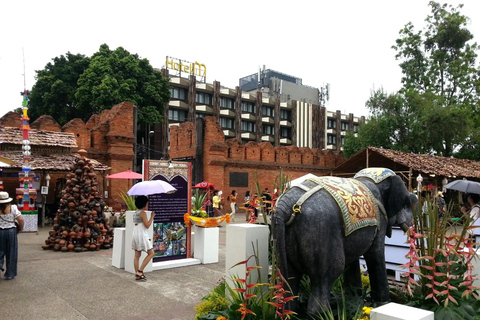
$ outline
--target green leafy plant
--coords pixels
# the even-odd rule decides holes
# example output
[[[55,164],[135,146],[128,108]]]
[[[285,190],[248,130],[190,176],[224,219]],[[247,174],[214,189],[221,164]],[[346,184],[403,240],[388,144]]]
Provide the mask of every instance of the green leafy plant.
[[[217,319],[217,315],[213,318],[209,318],[208,315],[228,308],[229,305],[225,297],[225,282],[222,282],[219,286],[215,287],[213,291],[210,294],[203,298],[201,303],[195,307],[196,315],[195,319]]]
[[[194,189],[194,201],[192,202],[191,215],[191,216],[198,217],[207,218],[208,216],[207,212],[203,209],[204,204],[207,198],[207,193],[201,192],[199,188]]]
[[[127,207],[128,210],[132,210],[132,211],[137,209],[137,206],[136,208],[134,197],[130,196],[125,192],[124,191],[120,191],[119,194],[120,197]]]

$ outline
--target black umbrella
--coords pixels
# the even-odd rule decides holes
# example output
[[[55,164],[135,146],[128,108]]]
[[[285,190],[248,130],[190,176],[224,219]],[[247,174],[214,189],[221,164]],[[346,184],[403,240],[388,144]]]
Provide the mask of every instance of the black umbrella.
[[[464,180],[456,180],[449,183],[445,186],[446,189],[455,190],[468,193],[480,194],[480,183],[474,181]]]

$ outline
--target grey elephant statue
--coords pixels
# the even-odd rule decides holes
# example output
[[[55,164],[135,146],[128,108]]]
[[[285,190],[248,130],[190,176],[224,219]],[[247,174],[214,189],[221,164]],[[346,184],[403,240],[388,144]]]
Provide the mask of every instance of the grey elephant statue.
[[[300,281],[304,273],[310,277],[311,287],[311,294],[308,302],[307,311],[311,316],[328,307],[331,288],[333,283],[346,269],[344,282],[361,288],[359,257],[363,255],[367,265],[371,287],[371,295],[375,302],[389,302],[389,289],[385,261],[385,236],[391,236],[392,225],[399,225],[405,233],[413,222],[412,201],[410,195],[401,178],[392,171],[384,168],[368,168],[359,172],[351,179],[332,177],[319,177],[307,180],[298,186],[292,187],[277,200],[272,218],[272,233],[277,246],[280,269],[284,278],[288,280],[293,295],[297,295]],[[297,304],[293,299],[288,307],[295,310]]]

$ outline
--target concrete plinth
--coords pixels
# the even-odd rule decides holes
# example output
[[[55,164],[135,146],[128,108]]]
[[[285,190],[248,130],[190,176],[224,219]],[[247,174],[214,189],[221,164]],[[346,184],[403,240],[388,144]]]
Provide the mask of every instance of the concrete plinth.
[[[231,268],[236,264],[247,259],[255,253],[259,259],[259,263],[261,267],[260,272],[261,282],[267,282],[268,266],[268,237],[269,231],[268,226],[257,224],[246,224],[232,224],[227,226],[226,233],[226,257],[225,262],[227,278],[227,282],[230,287],[234,289],[235,285],[230,279],[234,277],[239,278],[245,278],[247,264],[239,265]],[[258,272],[256,271],[251,273],[249,283],[254,283],[258,282]],[[253,256],[248,263],[248,267],[255,266],[257,262]]]
[[[126,225],[125,230],[125,270],[131,273],[135,273],[134,265],[133,264],[135,252],[132,248],[131,244],[132,242],[132,237],[134,225],[133,220],[133,215],[136,211],[126,211],[126,217],[125,221]],[[147,265],[143,271],[146,272],[152,272],[152,259]],[[153,237],[153,222],[148,231],[149,236],[151,240]],[[139,267],[142,263],[142,262],[146,256],[146,252],[142,252],[139,263]],[[147,219],[150,219],[151,211],[146,211]]]
[[[200,260],[202,264],[214,263],[218,263],[219,251],[219,227],[206,228],[194,226],[193,231],[194,229],[195,236],[194,238],[195,258]]]
[[[125,269],[125,229],[127,228],[115,228],[114,231],[114,240],[113,244],[112,261],[112,266],[123,269],[124,267]]]
[[[370,316],[370,320],[434,320],[434,313],[430,311],[403,305],[394,303],[389,303],[380,307],[372,309]]]

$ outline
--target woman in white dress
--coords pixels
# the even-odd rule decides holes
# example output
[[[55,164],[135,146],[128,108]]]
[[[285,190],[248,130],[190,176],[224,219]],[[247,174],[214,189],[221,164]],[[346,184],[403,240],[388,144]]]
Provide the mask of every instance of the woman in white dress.
[[[143,272],[144,269],[153,257],[154,253],[152,242],[148,234],[148,230],[153,222],[155,214],[153,211],[151,214],[150,219],[148,219],[145,211],[149,199],[145,196],[136,196],[135,203],[137,209],[134,214],[133,219],[134,226],[132,240],[132,248],[135,252],[134,263],[134,268],[136,271],[136,280],[143,281],[147,280]],[[148,252],[140,267],[138,266],[142,251]]]

